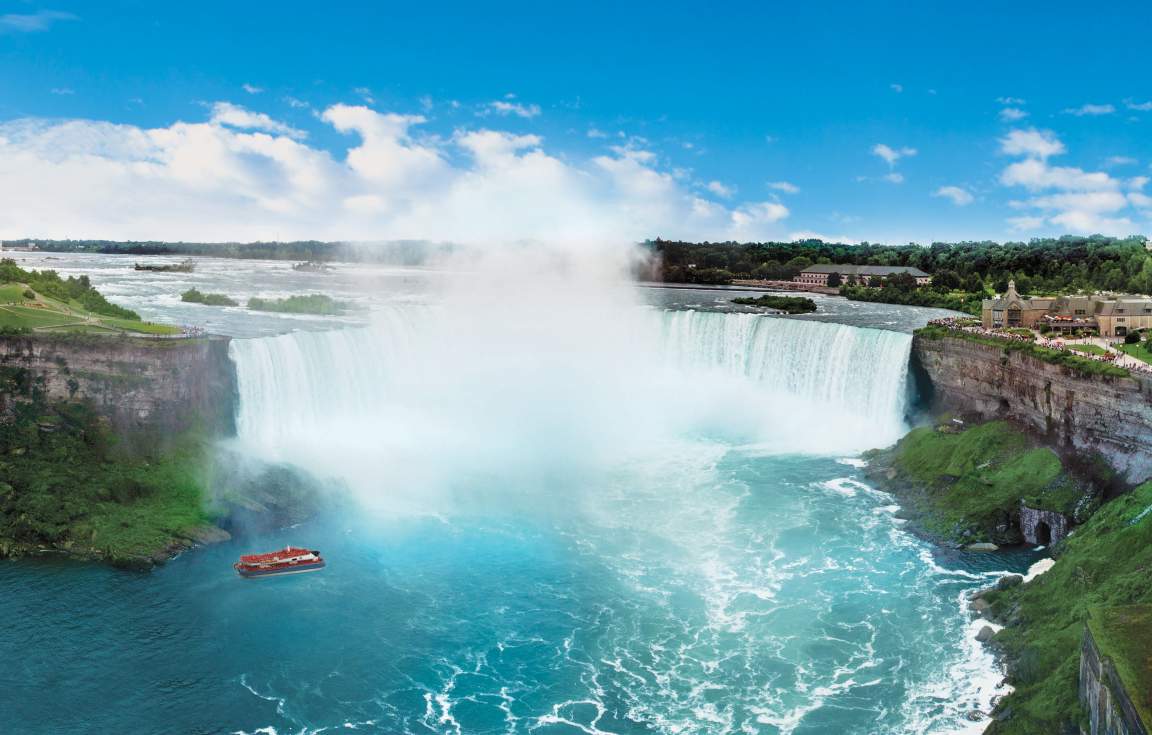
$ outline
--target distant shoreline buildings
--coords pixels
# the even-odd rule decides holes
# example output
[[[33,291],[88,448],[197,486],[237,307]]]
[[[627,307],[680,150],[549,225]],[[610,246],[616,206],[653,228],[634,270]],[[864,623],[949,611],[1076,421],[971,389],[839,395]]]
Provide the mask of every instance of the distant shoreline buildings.
[[[981,322],[984,328],[991,329],[1018,327],[1072,333],[1077,331],[1096,333],[1103,337],[1124,337],[1135,331],[1152,327],[1152,297],[1117,294],[1103,294],[1050,297],[1023,297],[1017,292],[1014,281],[1009,281],[1008,288],[1004,294],[982,302]]]
[[[931,283],[931,276],[918,268],[902,266],[851,265],[847,264],[816,264],[803,269],[798,275],[793,278],[794,282],[814,286],[829,287],[829,278],[834,274],[839,275],[843,283],[854,281],[862,285],[869,285],[872,279],[877,278],[883,280],[899,274],[908,274],[914,278],[917,286],[927,285]]]

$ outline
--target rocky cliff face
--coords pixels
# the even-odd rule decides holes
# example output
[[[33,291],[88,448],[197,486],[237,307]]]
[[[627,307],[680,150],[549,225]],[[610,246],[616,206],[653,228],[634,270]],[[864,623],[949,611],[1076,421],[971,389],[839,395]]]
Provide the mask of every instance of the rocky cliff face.
[[[1069,450],[1097,451],[1131,482],[1141,482],[1152,477],[1152,379],[1141,375],[1128,378],[1081,375],[1066,367],[1050,364],[1021,353],[953,337],[927,338],[917,335],[913,343],[914,368],[930,382],[929,395],[940,408],[978,414],[984,418],[1007,418],[1038,432],[1055,445]]]
[[[233,432],[236,383],[234,367],[228,355],[228,338],[218,337],[182,340],[70,335],[0,337],[0,368],[8,377],[44,394],[48,399],[89,399],[129,448],[134,441],[157,440],[195,427],[216,433]],[[0,392],[0,414],[9,397]]]
[[[1147,731],[1141,722],[1136,710],[1111,661],[1102,657],[1090,631],[1086,631],[1082,645],[1078,688],[1080,701],[1088,715],[1089,723],[1088,735],[1147,735]]]

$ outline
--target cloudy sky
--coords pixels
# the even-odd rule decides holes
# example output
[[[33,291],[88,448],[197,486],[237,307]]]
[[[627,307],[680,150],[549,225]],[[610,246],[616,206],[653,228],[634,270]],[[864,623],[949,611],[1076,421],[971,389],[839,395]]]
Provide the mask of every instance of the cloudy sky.
[[[927,3],[598,3],[426,3],[199,2],[175,9],[156,2],[0,1],[0,237],[164,238],[193,240],[630,238],[785,239],[808,236],[889,242],[967,239],[1025,239],[1042,234],[1152,234],[1152,51],[1147,37],[1152,11],[1147,4],[1080,5],[1030,2],[929,8]]]

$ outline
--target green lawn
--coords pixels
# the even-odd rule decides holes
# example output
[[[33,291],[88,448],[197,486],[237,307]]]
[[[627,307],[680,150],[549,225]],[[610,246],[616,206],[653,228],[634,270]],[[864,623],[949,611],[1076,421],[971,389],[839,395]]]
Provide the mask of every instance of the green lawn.
[[[25,284],[13,283],[0,285],[0,328],[25,329],[36,331],[118,334],[125,332],[158,335],[170,335],[179,334],[181,330],[175,326],[98,315],[87,311],[77,302],[67,303],[37,294],[35,301],[41,308],[22,305],[30,302],[23,293],[29,289]]]
[[[1102,356],[1108,354],[1108,350],[1093,344],[1073,344],[1068,345],[1068,349],[1087,354]]]
[[[0,286],[0,304],[8,304],[21,303],[27,300],[23,293],[28,289],[20,284],[5,284]]]
[[[1149,350],[1145,341],[1137,344],[1117,344],[1116,348],[1128,355],[1136,358],[1147,363],[1152,364],[1152,351]]]

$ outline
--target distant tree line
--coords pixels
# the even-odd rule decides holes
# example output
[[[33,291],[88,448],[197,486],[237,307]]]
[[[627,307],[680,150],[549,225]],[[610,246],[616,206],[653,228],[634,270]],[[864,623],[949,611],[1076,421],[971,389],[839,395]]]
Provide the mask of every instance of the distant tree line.
[[[220,242],[216,243],[194,242],[81,240],[48,240],[28,238],[19,240],[6,240],[4,245],[26,247],[34,245],[41,250],[49,252],[86,252],[143,256],[164,255],[205,256],[247,259],[259,259],[322,262],[367,262],[403,265],[420,265],[426,263],[432,256],[450,253],[456,248],[451,244],[412,240],[361,243],[356,242],[290,241],[248,242]]]
[[[915,267],[933,275],[935,285],[952,290],[976,292],[1005,290],[1008,280],[1014,279],[1020,293],[1053,293],[1103,290],[1152,293],[1152,262],[1145,237],[1114,238],[1096,235],[1088,237],[1069,236],[1002,243],[983,241],[892,246],[868,243],[853,245],[812,239],[794,242],[721,243],[697,243],[657,239],[644,243],[659,263],[651,275],[668,282],[722,284],[735,279],[791,280],[802,270],[814,264],[841,264]]]

